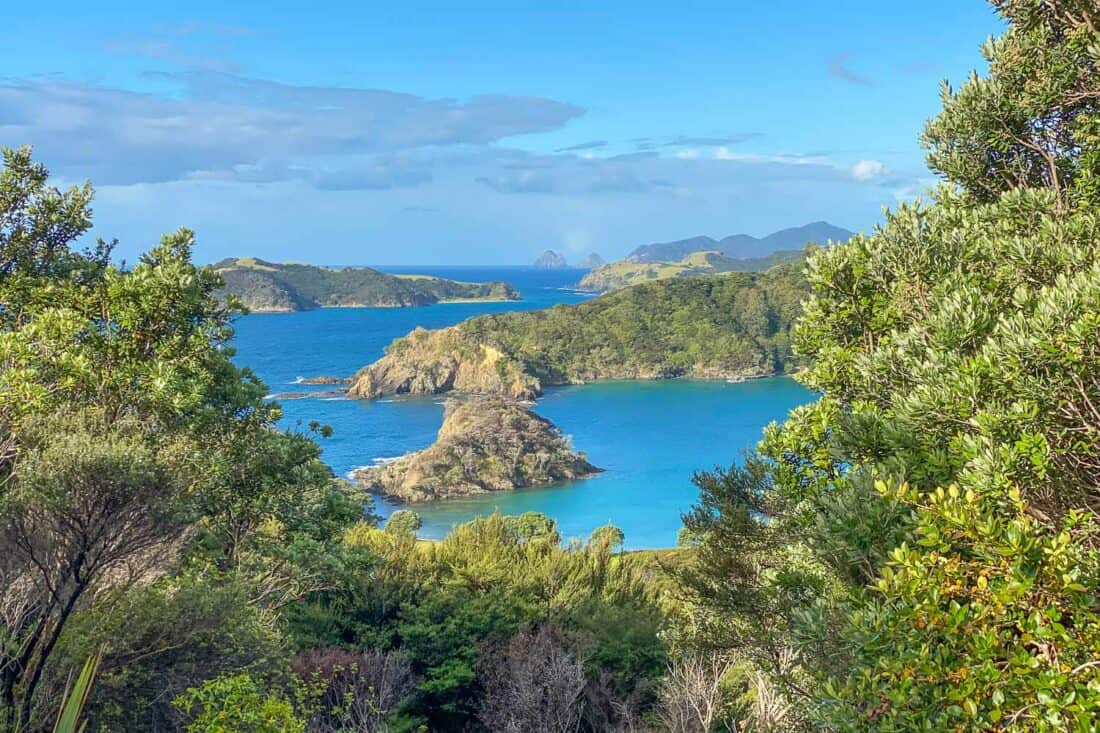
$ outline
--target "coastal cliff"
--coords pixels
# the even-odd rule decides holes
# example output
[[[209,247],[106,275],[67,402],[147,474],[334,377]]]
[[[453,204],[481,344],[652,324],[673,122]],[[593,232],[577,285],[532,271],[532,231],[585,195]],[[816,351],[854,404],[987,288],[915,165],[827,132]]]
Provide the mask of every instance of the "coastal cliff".
[[[787,372],[795,366],[790,344],[790,329],[807,289],[799,262],[758,273],[734,273],[705,278],[671,279],[622,289],[583,303],[538,311],[505,313],[475,317],[453,327],[430,331],[420,328],[391,344],[383,358],[359,371],[350,381],[349,396],[371,398],[389,394],[437,394],[451,391],[497,395],[515,399],[534,399],[545,386],[615,379],[657,379],[670,378],[729,379],[765,376]]]
[[[568,441],[553,424],[517,403],[500,399],[449,402],[436,442],[427,449],[404,456],[383,466],[359,469],[352,476],[367,489],[409,503],[515,489],[586,477],[602,471],[590,463],[585,455],[573,451]]]
[[[350,397],[373,398],[387,394],[434,394],[452,391],[499,395],[520,400],[535,399],[541,392],[540,380],[526,372],[522,364],[489,344],[478,342],[457,326],[436,330],[418,329],[392,343],[383,358],[362,370],[352,378],[348,391]]]

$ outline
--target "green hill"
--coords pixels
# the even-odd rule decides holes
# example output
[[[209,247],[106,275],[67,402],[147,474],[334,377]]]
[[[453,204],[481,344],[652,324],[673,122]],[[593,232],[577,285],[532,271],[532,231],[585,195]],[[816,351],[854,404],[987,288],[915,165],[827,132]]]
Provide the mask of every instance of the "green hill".
[[[730,273],[714,277],[670,279],[626,288],[577,305],[560,305],[546,310],[478,316],[451,328],[434,330],[418,329],[391,344],[383,358],[358,372],[348,389],[352,396],[371,398],[382,394],[460,392],[492,394],[528,399],[538,396],[543,386],[609,379],[654,379],[684,377],[717,379],[772,375],[790,370],[795,362],[789,346],[791,325],[807,292],[801,260],[758,273]]]
[[[225,284],[222,293],[234,296],[253,312],[291,312],[326,307],[403,307],[427,305],[440,302],[472,300],[518,300],[519,292],[505,282],[470,283],[423,275],[392,275],[367,267],[335,268],[296,263],[273,263],[254,258],[228,258],[210,266],[221,275]]]
[[[779,264],[795,261],[802,256],[802,252],[794,250],[782,250],[763,257],[743,258],[730,258],[717,251],[698,251],[688,254],[678,261],[666,262],[620,260],[597,268],[586,274],[578,284],[578,289],[596,292],[604,292],[656,280],[713,275],[728,272],[751,272],[762,271]]]

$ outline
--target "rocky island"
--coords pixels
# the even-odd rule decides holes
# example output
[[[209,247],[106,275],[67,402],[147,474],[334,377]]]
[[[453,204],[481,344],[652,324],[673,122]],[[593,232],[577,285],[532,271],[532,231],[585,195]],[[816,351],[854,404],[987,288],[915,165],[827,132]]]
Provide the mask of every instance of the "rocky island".
[[[784,373],[794,367],[789,331],[807,291],[800,261],[757,273],[732,273],[705,278],[662,280],[619,290],[586,302],[543,310],[478,316],[451,327],[433,330],[419,328],[392,343],[381,359],[357,372],[347,388],[350,397],[371,398],[389,394],[433,394],[453,391],[503,396],[514,399],[534,399],[547,386],[610,379],[656,379],[682,377],[706,379],[736,379]]]
[[[534,267],[540,269],[560,269],[567,268],[568,264],[564,256],[559,253],[552,250],[546,250],[534,261]]]
[[[254,258],[229,258],[210,265],[224,280],[223,296],[233,295],[252,312],[291,312],[327,307],[402,307],[427,305],[441,302],[519,300],[519,292],[505,282],[470,283],[423,275],[395,275],[364,267],[335,268],[293,263],[274,263]]]
[[[593,252],[586,256],[576,264],[576,267],[580,269],[594,269],[602,266],[606,264],[605,260],[597,253]]]
[[[553,424],[518,403],[501,399],[449,401],[437,439],[428,449],[409,454],[382,466],[359,469],[352,476],[368,490],[409,503],[466,496],[495,491],[504,491],[590,476],[603,470],[591,464],[583,453],[574,452],[568,441]]]

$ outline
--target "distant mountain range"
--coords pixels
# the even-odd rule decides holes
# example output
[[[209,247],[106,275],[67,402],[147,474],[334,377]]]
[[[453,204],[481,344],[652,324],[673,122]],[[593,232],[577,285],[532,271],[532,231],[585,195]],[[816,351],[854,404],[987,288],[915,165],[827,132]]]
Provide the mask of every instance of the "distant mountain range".
[[[638,263],[676,262],[695,252],[708,251],[717,252],[726,257],[736,259],[762,258],[782,250],[800,250],[808,243],[824,244],[828,241],[845,241],[853,236],[853,232],[823,221],[818,221],[803,226],[785,229],[760,238],[745,234],[736,234],[717,240],[708,236],[698,236],[687,239],[639,246],[623,259],[627,262]]]
[[[847,241],[854,233],[826,222],[815,222],[804,226],[786,229],[758,238],[743,234],[734,235],[718,240],[703,236],[670,242],[649,244],[638,247],[623,259],[591,269],[578,283],[578,289],[595,292],[604,292],[655,280],[695,277],[731,272],[754,272],[766,270],[776,265],[795,261],[802,257],[805,246],[810,243],[823,244],[829,241]]]

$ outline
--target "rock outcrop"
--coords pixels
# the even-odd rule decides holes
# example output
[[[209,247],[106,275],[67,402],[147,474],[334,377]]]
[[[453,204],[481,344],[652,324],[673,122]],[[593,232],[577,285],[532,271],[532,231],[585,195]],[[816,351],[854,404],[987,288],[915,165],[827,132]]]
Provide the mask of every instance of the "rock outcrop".
[[[577,267],[583,269],[594,269],[602,266],[606,264],[606,262],[598,253],[592,252],[575,265]]]
[[[560,269],[568,267],[567,261],[565,260],[564,256],[557,252],[551,250],[547,250],[534,261],[534,267],[541,269]]]
[[[519,400],[530,400],[541,394],[541,385],[538,379],[526,373],[520,363],[490,345],[479,343],[456,327],[430,331],[421,327],[391,344],[383,358],[359,371],[351,380],[348,392],[350,397],[373,398],[388,394],[437,394],[452,391],[467,393],[498,395]]]
[[[352,476],[368,490],[409,503],[466,496],[496,491],[504,491],[590,476],[602,470],[591,464],[583,453],[574,452],[568,441],[553,424],[516,402],[493,398],[448,403],[444,421],[435,443],[425,450],[409,454],[382,466],[359,469]]]

